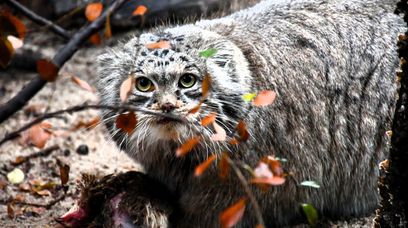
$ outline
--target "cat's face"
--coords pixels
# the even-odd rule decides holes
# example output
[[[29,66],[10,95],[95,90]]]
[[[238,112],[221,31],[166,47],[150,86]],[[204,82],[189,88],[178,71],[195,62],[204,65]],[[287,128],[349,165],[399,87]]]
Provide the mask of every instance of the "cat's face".
[[[196,30],[199,36],[193,32],[187,32],[179,28],[162,32],[160,35],[144,34],[131,40],[118,50],[113,50],[100,58],[100,77],[99,87],[102,102],[106,104],[119,104],[119,88],[121,83],[130,76],[134,77],[135,84],[127,103],[149,111],[175,115],[187,120],[182,122],[149,114],[137,113],[138,123],[134,132],[129,140],[147,140],[151,141],[160,140],[168,140],[181,141],[198,134],[208,136],[213,133],[212,127],[203,127],[198,124],[200,119],[212,112],[217,114],[217,123],[227,131],[231,131],[240,118],[246,106],[241,96],[248,91],[247,83],[249,76],[246,62],[241,53],[233,44],[222,39],[213,33],[203,34],[203,30]],[[202,83],[207,74],[211,76],[211,85],[210,94],[206,99],[202,99]],[[213,48],[217,50],[215,55],[204,57],[199,53],[208,49]],[[157,48],[151,48],[150,43],[167,42],[168,46]],[[188,112],[203,100],[200,111],[194,114]]]

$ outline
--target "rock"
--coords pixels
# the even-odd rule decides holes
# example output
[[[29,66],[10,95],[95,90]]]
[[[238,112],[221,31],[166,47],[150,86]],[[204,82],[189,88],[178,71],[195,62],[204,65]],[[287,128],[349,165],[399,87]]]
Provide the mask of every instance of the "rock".
[[[79,146],[78,147],[76,150],[77,153],[81,155],[87,155],[89,153],[89,149],[87,145],[83,144]]]

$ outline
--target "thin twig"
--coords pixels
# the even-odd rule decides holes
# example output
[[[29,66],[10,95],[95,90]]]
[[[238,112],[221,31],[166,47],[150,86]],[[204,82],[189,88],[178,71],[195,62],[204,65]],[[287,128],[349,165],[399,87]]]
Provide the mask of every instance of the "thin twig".
[[[25,206],[42,207],[46,208],[47,209],[51,209],[54,205],[63,200],[70,194],[64,194],[66,193],[59,195],[58,197],[52,200],[45,204],[36,203],[21,201],[11,200],[13,199],[7,200],[0,200],[0,204],[4,204],[5,205],[11,202],[14,204],[22,205]]]
[[[254,212],[256,217],[258,221],[258,224],[262,226],[263,227],[265,227],[263,218],[262,213],[260,207],[249,186],[247,181],[242,173],[231,158],[227,157],[227,160],[230,165],[237,176],[247,195],[254,209]]]
[[[38,15],[32,11],[21,4],[14,0],[5,0],[5,2],[20,12],[28,18],[34,22],[40,25],[44,25],[48,27],[52,31],[58,35],[68,40],[72,37],[71,36],[70,32],[48,20]]]
[[[65,109],[43,114],[43,115],[38,117],[26,124],[24,126],[17,130],[7,134],[4,137],[0,142],[0,145],[21,135],[20,133],[41,122],[46,119],[53,118],[62,114],[67,113],[71,114],[72,113],[81,111],[89,109],[106,109],[119,112],[128,111],[134,111],[157,116],[181,122],[187,121],[183,118],[171,114],[161,113],[146,110],[130,105],[113,106],[105,105],[88,105],[84,104],[86,105],[81,105],[75,106]]]
[[[57,145],[55,145],[44,149],[37,152],[35,152],[26,156],[21,156],[18,162],[14,161],[10,162],[14,165],[20,165],[25,162],[31,159],[33,159],[39,157],[45,157],[49,156],[52,152],[59,149],[59,146]]]
[[[117,0],[97,19],[85,28],[76,33],[68,43],[57,52],[52,61],[56,66],[60,67],[73,56],[73,55],[86,40],[92,35],[105,25],[106,16],[111,15],[123,5],[127,0]],[[12,115],[19,110],[36,94],[46,85],[47,81],[43,80],[38,76],[31,81],[16,95],[12,98],[5,104],[0,107],[0,124],[7,119]]]

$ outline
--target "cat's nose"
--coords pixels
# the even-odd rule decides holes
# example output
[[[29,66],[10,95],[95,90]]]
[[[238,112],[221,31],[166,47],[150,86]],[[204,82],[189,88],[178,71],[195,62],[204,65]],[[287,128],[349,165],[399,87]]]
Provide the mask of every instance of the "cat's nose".
[[[166,113],[173,111],[176,107],[173,103],[167,102],[161,105],[161,110]]]

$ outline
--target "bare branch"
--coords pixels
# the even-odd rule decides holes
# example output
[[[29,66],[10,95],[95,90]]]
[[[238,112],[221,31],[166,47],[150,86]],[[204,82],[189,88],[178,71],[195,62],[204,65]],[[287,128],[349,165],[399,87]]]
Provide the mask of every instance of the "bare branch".
[[[5,2],[20,12],[28,18],[34,22],[40,25],[44,25],[48,27],[52,31],[58,35],[68,40],[72,37],[71,36],[70,32],[48,20],[38,15],[18,2],[14,0],[5,0]]]
[[[73,56],[74,53],[79,49],[80,45],[84,43],[90,36],[96,32],[105,25],[106,16],[111,15],[123,5],[127,0],[117,0],[95,21],[85,28],[76,33],[68,43],[57,52],[52,61],[56,66],[60,67]],[[0,124],[7,119],[12,115],[19,110],[37,93],[46,85],[47,81],[43,80],[38,76],[28,83],[17,95],[12,98],[5,104],[0,107]]]

